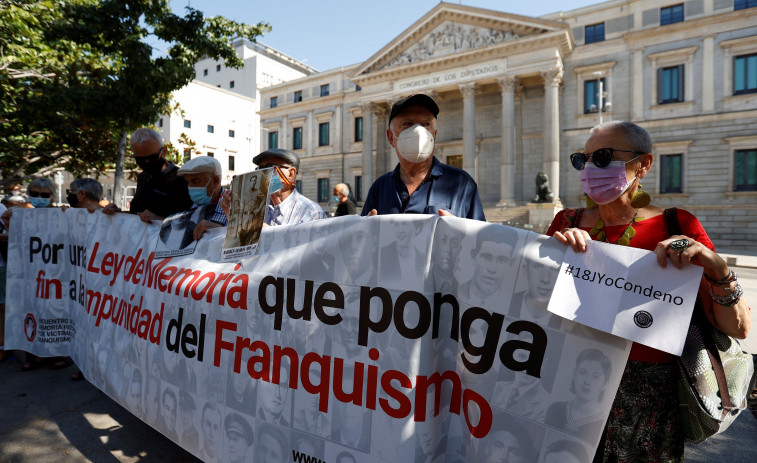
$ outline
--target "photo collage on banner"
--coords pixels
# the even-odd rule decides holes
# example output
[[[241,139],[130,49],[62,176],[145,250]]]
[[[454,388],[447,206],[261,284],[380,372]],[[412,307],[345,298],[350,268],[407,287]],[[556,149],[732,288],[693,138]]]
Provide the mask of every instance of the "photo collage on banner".
[[[504,452],[541,463],[550,451],[593,455],[631,344],[555,316],[545,310],[566,249],[547,237],[498,225],[435,216],[345,217],[297,225],[262,228],[255,255],[228,263],[219,258],[229,234],[222,228],[207,231],[191,255],[156,258],[160,227],[124,213],[111,217],[70,210],[13,216],[25,236],[11,235],[10,258],[32,263],[9,273],[9,285],[20,288],[8,298],[9,333],[22,329],[24,316],[69,318],[76,329],[68,341],[39,343],[14,333],[6,344],[42,355],[71,355],[86,378],[135,415],[204,461],[292,461],[294,454],[327,461],[360,462],[500,461]],[[86,249],[79,265],[61,250],[59,263],[43,260],[45,244]],[[61,280],[64,294],[52,302],[34,293],[39,286],[55,291],[55,284],[35,282],[42,269],[47,279]],[[78,279],[84,297],[68,297],[69,282]],[[64,220],[66,225],[52,229],[48,224]],[[30,236],[38,237],[40,244],[30,244]]]
[[[231,187],[232,197],[221,260],[225,262],[238,260],[253,255],[260,239],[267,206],[270,202],[269,187],[274,169],[263,169],[235,176],[232,181]]]

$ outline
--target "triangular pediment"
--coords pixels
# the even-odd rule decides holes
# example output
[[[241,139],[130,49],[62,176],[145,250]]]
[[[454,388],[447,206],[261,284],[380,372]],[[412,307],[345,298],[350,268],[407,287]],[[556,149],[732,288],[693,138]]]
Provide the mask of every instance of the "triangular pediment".
[[[417,21],[391,42],[359,66],[353,74],[353,78],[362,76],[448,56],[458,55],[497,47],[507,43],[533,39],[538,36],[559,34],[566,38],[562,40],[570,43],[570,28],[564,23],[484,9],[442,2]]]

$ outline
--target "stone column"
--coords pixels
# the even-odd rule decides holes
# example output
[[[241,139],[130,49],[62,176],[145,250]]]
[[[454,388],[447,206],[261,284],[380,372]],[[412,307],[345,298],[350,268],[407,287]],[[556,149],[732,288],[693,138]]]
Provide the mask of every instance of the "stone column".
[[[499,79],[498,80],[502,95],[501,130],[501,155],[500,178],[500,199],[497,206],[510,206],[515,205],[515,117],[515,100],[514,95],[517,82],[517,78],[513,76],[506,76]]]
[[[554,68],[540,73],[544,79],[545,93],[545,101],[543,161],[543,171],[548,175],[551,189],[555,199],[555,203],[559,201],[559,186],[560,164],[559,160],[560,148],[559,107],[559,87],[562,81],[563,71],[561,68]]]
[[[476,162],[476,142],[475,119],[475,95],[477,91],[475,83],[459,84],[459,88],[463,95],[463,169],[466,171],[477,181]]]
[[[314,120],[313,116],[312,111],[308,111],[306,118],[304,132],[306,154],[310,156],[315,155],[315,147],[317,146],[315,130],[313,126],[313,122]]]
[[[702,62],[705,63],[702,68],[702,113],[712,113],[715,111],[714,80],[715,67],[710,64],[715,62],[714,57],[714,35],[703,36],[703,57]]]
[[[373,132],[374,124],[373,115],[374,109],[372,103],[365,103],[360,106],[363,114],[363,130],[362,153],[362,179],[363,191],[366,195],[368,190],[373,183],[374,179],[373,144]]]
[[[283,115],[281,125],[281,130],[279,144],[279,148],[290,149],[287,145],[289,127],[287,117]]]
[[[644,85],[643,70],[643,49],[635,49],[633,52],[633,70],[631,75],[632,85],[632,95],[636,95],[632,100],[632,110],[631,117],[632,121],[639,121],[644,119],[644,113],[645,95],[643,85]]]
[[[393,148],[390,152],[391,147],[388,143],[386,132],[388,125],[388,109],[387,104],[374,104],[374,113],[376,117],[376,167],[377,165],[376,177],[393,169],[396,159],[393,155]]]

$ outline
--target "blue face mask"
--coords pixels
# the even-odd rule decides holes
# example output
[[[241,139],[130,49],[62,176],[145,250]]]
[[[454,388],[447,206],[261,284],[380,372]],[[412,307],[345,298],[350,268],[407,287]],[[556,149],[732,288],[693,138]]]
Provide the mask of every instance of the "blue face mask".
[[[340,202],[340,198],[337,196],[332,196],[332,200],[336,203],[339,203]]]
[[[51,202],[51,198],[31,197],[30,200],[31,205],[35,208],[44,208],[49,206]]]
[[[188,187],[189,196],[194,203],[201,206],[209,203],[212,197],[207,194],[207,185],[209,185],[212,179],[203,187]]]

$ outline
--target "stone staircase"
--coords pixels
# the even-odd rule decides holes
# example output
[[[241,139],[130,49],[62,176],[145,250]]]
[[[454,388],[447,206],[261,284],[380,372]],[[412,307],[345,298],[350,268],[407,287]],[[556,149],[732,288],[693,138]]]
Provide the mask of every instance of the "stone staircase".
[[[525,229],[539,233],[545,233],[549,224],[532,224],[529,220],[529,205],[521,205],[505,207],[499,207],[492,204],[484,206],[484,212],[488,223],[497,223],[517,228]]]

